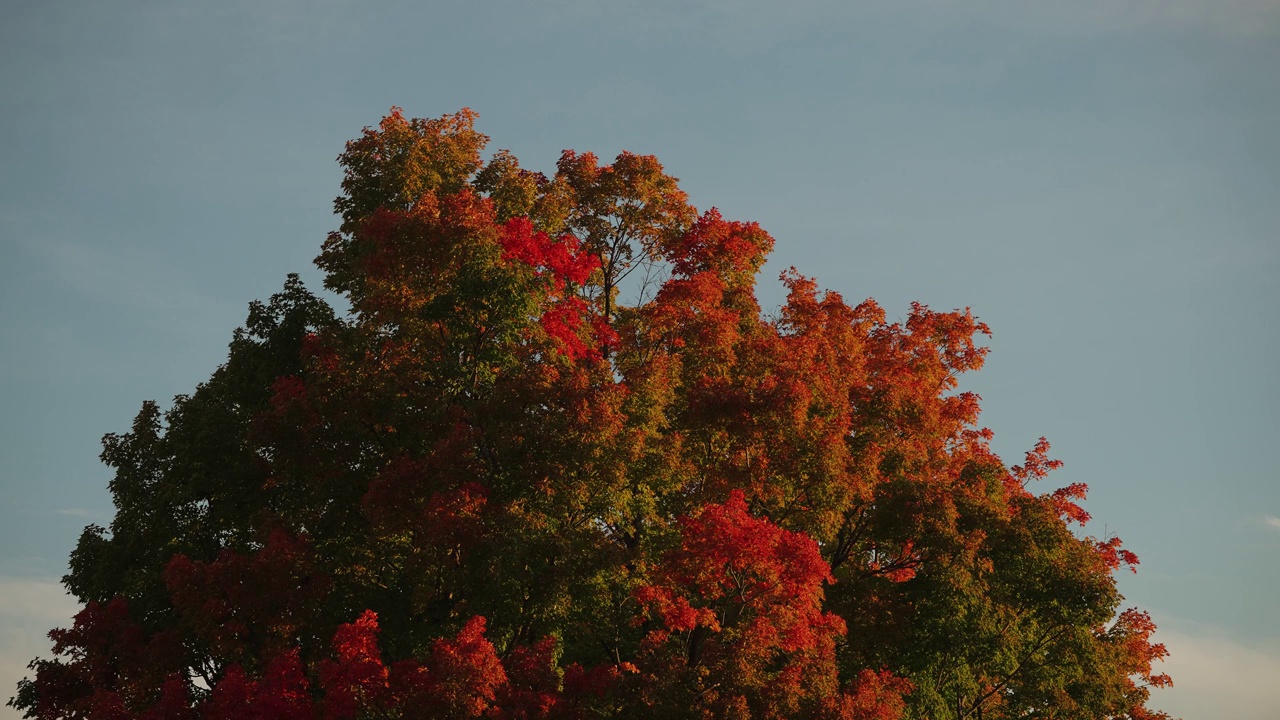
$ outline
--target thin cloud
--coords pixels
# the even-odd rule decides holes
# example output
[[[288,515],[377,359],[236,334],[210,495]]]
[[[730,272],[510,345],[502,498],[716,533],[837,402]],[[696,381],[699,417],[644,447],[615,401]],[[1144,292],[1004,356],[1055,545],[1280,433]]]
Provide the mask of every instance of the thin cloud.
[[[46,635],[54,627],[68,627],[80,606],[73,597],[69,596],[59,582],[48,578],[32,578],[0,576],[0,699],[7,699],[21,679],[32,674],[27,665],[32,659],[38,657],[50,658],[52,643]]]
[[[73,295],[97,304],[105,304],[128,309],[132,317],[164,331],[192,332],[201,327],[221,326],[232,308],[198,288],[196,267],[176,265],[155,252],[117,236],[86,237],[86,230],[72,218],[58,216],[40,209],[22,211],[0,204],[0,236],[9,235],[13,240],[13,251],[28,256],[19,263],[47,276],[50,285],[41,292]]]
[[[57,514],[83,518],[90,518],[95,517],[99,514],[92,510],[84,508],[61,508],[54,511]]]
[[[1152,705],[1175,715],[1190,718],[1230,718],[1234,720],[1274,720],[1276,708],[1280,707],[1280,686],[1274,679],[1280,676],[1280,647],[1248,646],[1230,639],[1219,629],[1200,626],[1188,631],[1159,629],[1155,638],[1166,645],[1171,654],[1158,669],[1173,677],[1174,687],[1152,692]]]
[[[130,308],[135,316],[156,327],[168,331],[189,332],[224,320],[228,308],[214,299],[194,289],[190,274],[141,251],[127,246],[112,248],[58,237],[46,237],[22,242],[28,252],[42,258],[65,287],[91,301],[117,304]]]
[[[1280,517],[1277,517],[1268,515],[1264,517],[1265,524],[1272,528],[1280,529]]]

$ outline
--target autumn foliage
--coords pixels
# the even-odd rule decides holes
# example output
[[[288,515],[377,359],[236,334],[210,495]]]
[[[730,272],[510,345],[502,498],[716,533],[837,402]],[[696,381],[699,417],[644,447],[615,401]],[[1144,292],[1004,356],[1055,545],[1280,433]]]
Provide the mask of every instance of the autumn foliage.
[[[1122,609],[1114,575],[1139,561],[1117,538],[1085,535],[1084,484],[1040,487],[1057,463],[1043,440],[1012,467],[992,451],[975,395],[959,391],[957,376],[982,367],[988,328],[968,311],[939,312],[917,304],[897,323],[871,300],[852,305],[792,269],[781,277],[788,299],[776,312],[761,312],[754,287],[774,240],[760,226],[696,210],[654,157],[624,153],[605,166],[592,154],[565,151],[551,176],[526,170],[505,150],[485,161],[470,110],[428,121],[392,113],[345,147],[339,229],[328,237],[316,262],[350,309],[341,317],[293,277],[268,303],[254,303],[223,367],[165,412],[146,402],[130,432],[104,438],[117,514],[109,528],[89,526],[72,556],[66,585],[85,605],[71,628],[52,631],[53,659],[35,661],[11,704],[33,719],[352,720],[359,718],[822,718],[856,720],[1164,717],[1146,706],[1150,688],[1171,684],[1152,664],[1167,655],[1146,612]]]

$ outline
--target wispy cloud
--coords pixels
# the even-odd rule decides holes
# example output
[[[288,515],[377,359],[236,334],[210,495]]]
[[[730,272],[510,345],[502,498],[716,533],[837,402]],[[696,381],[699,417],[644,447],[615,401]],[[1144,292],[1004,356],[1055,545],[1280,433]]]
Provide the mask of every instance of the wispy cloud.
[[[165,265],[155,258],[129,248],[110,249],[70,240],[45,240],[43,250],[69,285],[96,299],[112,300],[154,313],[168,327],[170,320],[182,320],[179,326],[217,314],[219,307],[211,298],[193,289],[188,274],[179,269]]]
[[[0,576],[0,700],[7,700],[20,680],[30,675],[27,665],[34,657],[50,657],[51,641],[46,637],[49,630],[70,625],[72,617],[80,607],[54,579]],[[3,707],[0,711],[0,718],[18,717],[16,712]]]
[[[1268,526],[1275,529],[1280,529],[1280,517],[1268,515],[1264,517],[1264,523]]]
[[[1152,705],[1185,718],[1230,718],[1234,720],[1275,720],[1276,708],[1280,708],[1280,685],[1274,681],[1280,674],[1280,647],[1248,646],[1232,640],[1216,628],[1198,626],[1190,630],[1167,630],[1163,627],[1157,632],[1157,640],[1165,644],[1170,653],[1160,670],[1173,676],[1173,688],[1154,691]]]
[[[201,269],[177,259],[176,255],[163,253],[110,232],[93,233],[74,215],[60,216],[48,209],[10,207],[0,201],[0,236],[13,246],[4,250],[16,256],[13,265],[37,276],[42,284],[36,291],[51,298],[64,296],[129,310],[132,317],[165,331],[190,332],[213,323],[222,326],[230,310],[238,320],[240,305],[230,306],[200,288]]]
[[[85,508],[61,508],[54,511],[57,514],[83,518],[89,518],[96,517],[100,514],[93,510]]]
[[[22,238],[19,242],[25,251],[41,259],[52,272],[53,278],[68,290],[94,303],[108,303],[129,308],[135,316],[156,327],[168,331],[185,332],[224,320],[229,308],[195,288],[190,268],[175,267],[140,249],[125,245],[95,244],[47,235],[43,237]]]

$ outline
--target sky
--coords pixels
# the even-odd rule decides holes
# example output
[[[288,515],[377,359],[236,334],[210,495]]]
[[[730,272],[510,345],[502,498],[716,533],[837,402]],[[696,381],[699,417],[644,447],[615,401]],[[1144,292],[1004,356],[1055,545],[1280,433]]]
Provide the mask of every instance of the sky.
[[[7,0],[0,8],[0,524],[0,698],[7,699],[31,657],[48,655],[47,629],[68,622],[77,605],[57,584],[83,525],[110,522],[109,471],[97,461],[102,434],[127,430],[142,401],[189,392],[218,366],[249,301],[277,292],[290,271],[319,288],[312,260],[331,229],[342,145],[397,104],[410,116],[434,117],[468,105],[480,113],[478,128],[532,169],[552,170],[561,150],[655,153],[700,208],[719,207],[726,218],[759,221],[778,241],[759,290],[766,307],[783,300],[777,274],[791,265],[854,302],[872,296],[897,318],[916,300],[938,309],[969,307],[994,330],[987,366],[964,385],[980,394],[997,451],[1012,464],[1043,434],[1065,465],[1047,483],[1088,482],[1091,535],[1117,535],[1142,558],[1138,574],[1120,579],[1127,604],[1149,608],[1172,655],[1165,665],[1176,687],[1156,693],[1153,705],[1192,720],[1275,720],[1280,694],[1280,478],[1272,457],[1280,429],[1280,320],[1280,0],[788,0],[479,0],[463,3],[221,0],[217,2]]]

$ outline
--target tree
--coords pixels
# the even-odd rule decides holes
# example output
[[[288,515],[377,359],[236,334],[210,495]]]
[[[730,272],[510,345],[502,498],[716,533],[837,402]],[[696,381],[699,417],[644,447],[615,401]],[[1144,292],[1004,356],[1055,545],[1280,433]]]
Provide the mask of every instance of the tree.
[[[86,605],[70,629],[52,631],[55,659],[37,660],[10,703],[31,718],[661,718],[1149,718],[1148,689],[1170,684],[1151,664],[1167,655],[1147,614],[1121,608],[1113,574],[1138,562],[1116,539],[1082,536],[1084,485],[1036,493],[1035,484],[1057,465],[1043,440],[1019,466],[1006,467],[977,423],[978,397],[957,391],[957,375],[982,367],[987,327],[967,311],[939,312],[914,304],[906,321],[892,324],[872,300],[853,306],[792,270],[781,278],[790,294],[775,318],[762,314],[753,290],[773,239],[759,226],[696,210],[655,158],[624,153],[607,166],[589,153],[564,152],[552,177],[522,169],[511,153],[497,152],[486,164],[470,110],[433,120],[407,120],[398,109],[346,146],[338,231],[329,236],[316,262],[352,309],[341,318],[293,276],[268,303],[254,303],[223,367],[165,412],[146,402],[130,432],[103,440],[117,512],[110,528],[88,527],[74,552],[65,585]]]

